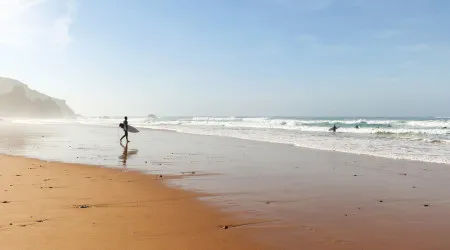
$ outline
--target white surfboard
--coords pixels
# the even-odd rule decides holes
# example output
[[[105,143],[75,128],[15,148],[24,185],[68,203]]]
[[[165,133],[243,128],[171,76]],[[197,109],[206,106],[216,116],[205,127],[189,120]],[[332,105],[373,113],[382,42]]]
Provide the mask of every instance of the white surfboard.
[[[140,131],[134,127],[130,125],[128,125],[128,132],[133,133],[137,133]],[[123,123],[121,123],[120,122],[119,127],[123,128]]]
[[[134,127],[130,125],[128,125],[128,132],[133,133],[137,133],[140,131]]]

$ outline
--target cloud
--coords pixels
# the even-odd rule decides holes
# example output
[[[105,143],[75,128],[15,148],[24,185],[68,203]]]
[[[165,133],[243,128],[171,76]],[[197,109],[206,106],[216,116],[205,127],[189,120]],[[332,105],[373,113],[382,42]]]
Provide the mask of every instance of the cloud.
[[[54,21],[51,31],[51,36],[50,41],[52,44],[59,45],[64,45],[70,43],[73,39],[70,33],[70,27],[73,22],[74,17],[76,12],[76,1],[74,0],[69,0],[66,4],[66,11],[63,16],[60,17]]]
[[[49,0],[17,0],[19,1],[15,1],[20,4],[25,8],[29,8],[43,3]],[[4,1],[6,1],[4,0],[2,0]],[[6,0],[7,1],[9,0]]]
[[[31,42],[36,35],[37,25],[33,17],[34,8],[46,2],[46,0],[0,0],[0,45],[17,46],[22,46]]]
[[[400,33],[399,31],[391,30],[386,30],[378,32],[377,32],[372,35],[373,38],[378,39],[389,39],[399,35]]]
[[[426,44],[414,44],[416,45],[412,45],[402,46],[401,49],[406,51],[415,52],[427,51],[431,49],[431,46]]]
[[[26,10],[39,5],[47,1],[48,0],[15,0],[17,1],[11,0],[0,0],[0,22],[3,18],[3,20],[12,18],[18,15],[22,12]]]
[[[70,33],[70,27],[73,23],[74,16],[76,11],[76,4],[75,0],[59,1],[37,0],[0,0],[0,46],[7,46],[8,48],[33,49],[40,49],[44,46],[60,44],[66,44],[73,40]],[[62,4],[66,4],[64,13],[52,11],[48,10],[56,10],[60,8]]]

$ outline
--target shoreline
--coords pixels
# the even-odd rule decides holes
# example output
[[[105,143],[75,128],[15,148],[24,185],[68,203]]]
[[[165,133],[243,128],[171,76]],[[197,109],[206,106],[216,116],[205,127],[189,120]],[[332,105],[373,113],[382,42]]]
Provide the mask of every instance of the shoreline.
[[[450,169],[445,165],[325,151],[279,144],[224,137],[178,133],[167,131],[143,130],[139,136],[134,136],[127,152],[115,142],[115,130],[102,127],[66,126],[34,126],[21,134],[23,127],[15,128],[16,135],[4,133],[7,139],[0,142],[4,152],[12,151],[29,157],[45,159],[56,159],[60,162],[75,162],[93,166],[88,171],[128,171],[144,176],[142,180],[162,183],[160,179],[152,180],[150,176],[164,175],[164,186],[186,193],[198,194],[195,200],[221,214],[230,215],[236,222],[231,229],[247,233],[240,235],[245,239],[255,240],[259,244],[268,245],[283,249],[296,249],[300,246],[310,249],[355,250],[363,248],[368,250],[391,249],[432,250],[450,248],[450,241],[441,235],[450,229],[450,206],[450,196],[444,187],[450,176]],[[125,199],[133,199],[135,192],[142,196],[146,185],[138,185],[134,192],[126,191]],[[221,223],[216,223],[212,227],[220,229]],[[66,164],[49,162],[45,164]],[[105,192],[109,192],[109,187],[105,187]]]
[[[233,139],[252,142],[275,144],[284,145],[296,148],[323,152],[348,154],[354,156],[363,156],[379,158],[398,161],[403,161],[415,163],[450,165],[450,160],[433,160],[415,159],[405,156],[401,156],[393,157],[374,153],[362,152],[352,152],[335,148],[318,148],[311,146],[300,145],[294,142],[285,142],[273,141],[251,138],[243,138],[238,136],[234,136],[217,134],[207,134],[185,131],[180,131],[173,129],[167,128],[145,127],[136,125],[135,127],[140,129],[142,132],[146,131],[150,131],[166,133],[172,133],[196,136],[212,137]],[[73,123],[65,123],[61,125],[72,126],[80,126],[90,128],[117,129],[117,126],[106,124],[95,124]],[[34,124],[41,126],[57,126],[57,123],[50,123],[48,124]],[[340,136],[344,136],[348,133],[338,132],[334,135]],[[31,125],[26,123],[16,123],[19,125]],[[280,131],[287,132],[283,129],[274,129]],[[135,136],[135,134],[130,134],[131,136]],[[345,137],[340,139],[345,140]],[[446,143],[441,144],[446,146]],[[327,131],[325,134],[329,134]]]
[[[350,156],[354,156],[358,157],[358,156],[374,158],[381,159],[397,161],[403,161],[412,163],[435,164],[442,165],[446,165],[450,166],[450,162],[444,163],[446,162],[437,162],[418,160],[402,158],[393,158],[385,156],[373,155],[365,153],[355,153],[343,151],[327,149],[320,149],[287,143],[281,142],[266,141],[254,139],[248,139],[230,136],[229,136],[202,134],[174,131],[176,130],[139,127],[139,129],[143,130],[147,130],[159,132],[175,133],[189,135],[197,136],[214,137],[239,140],[242,141],[247,141],[259,143],[266,143],[270,144],[281,145],[295,148],[299,148],[301,150],[307,150],[323,152],[330,153],[345,154]],[[341,131],[336,133],[342,133]]]
[[[3,195],[0,207],[2,211],[0,218],[0,246],[6,249],[270,249],[253,240],[253,229],[235,226],[256,223],[256,221],[237,219],[231,214],[223,212],[198,200],[205,195],[167,186],[159,176],[147,175],[133,171],[125,172],[115,169],[76,164],[48,162],[16,156],[0,155],[0,177]]]

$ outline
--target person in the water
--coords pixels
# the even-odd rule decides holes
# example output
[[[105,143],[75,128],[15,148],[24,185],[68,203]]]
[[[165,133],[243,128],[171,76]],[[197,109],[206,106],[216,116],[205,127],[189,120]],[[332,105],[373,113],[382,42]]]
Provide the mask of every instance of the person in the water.
[[[332,128],[329,130],[332,131],[334,134],[334,131],[335,133],[338,128],[335,123]]]
[[[359,125],[356,125],[355,128],[358,129],[360,128]]]

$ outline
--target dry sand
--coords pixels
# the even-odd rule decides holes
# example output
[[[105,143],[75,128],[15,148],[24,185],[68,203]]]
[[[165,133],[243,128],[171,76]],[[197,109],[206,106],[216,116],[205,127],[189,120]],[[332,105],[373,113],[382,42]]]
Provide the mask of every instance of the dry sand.
[[[252,241],[255,229],[239,226],[248,223],[256,222],[239,220],[201,202],[197,198],[202,195],[173,188],[167,187],[159,176],[155,176],[104,168],[60,163],[52,163],[12,156],[0,156],[0,249],[121,249],[268,249]],[[222,229],[224,225],[229,225],[229,229]],[[85,204],[88,208],[80,208]]]

